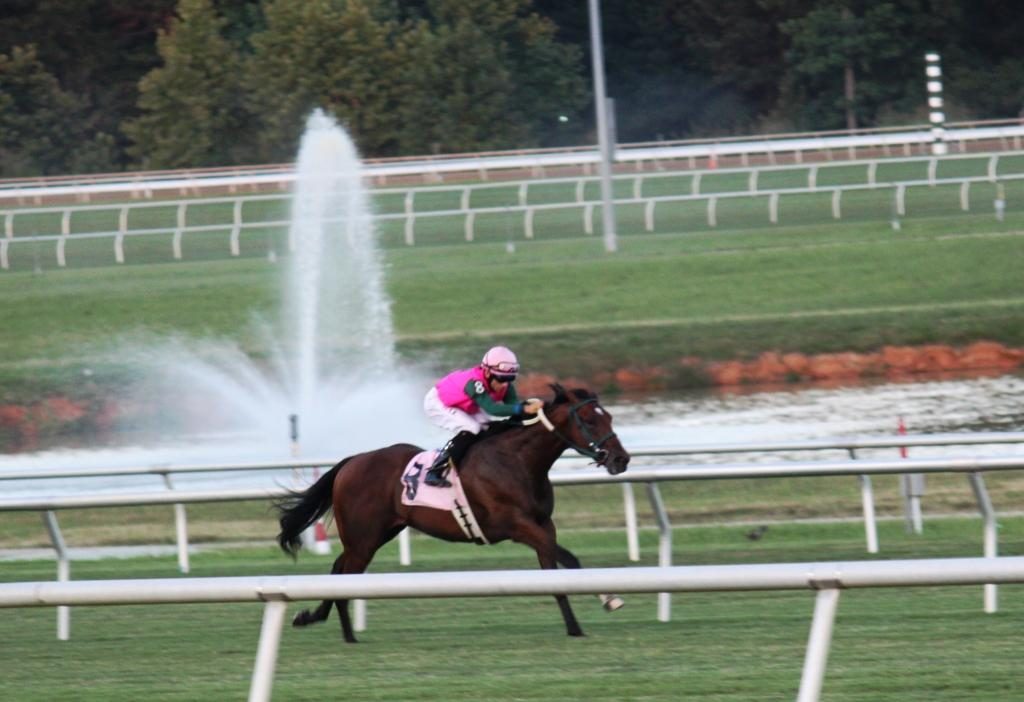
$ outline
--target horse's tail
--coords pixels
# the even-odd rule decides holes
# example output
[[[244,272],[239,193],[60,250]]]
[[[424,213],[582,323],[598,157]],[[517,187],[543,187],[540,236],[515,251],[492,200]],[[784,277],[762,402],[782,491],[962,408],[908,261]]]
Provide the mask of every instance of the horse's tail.
[[[301,533],[311,526],[331,507],[334,478],[338,472],[350,458],[346,458],[324,475],[305,491],[293,491],[287,496],[274,503],[280,515],[279,521],[281,528],[277,540],[281,548],[294,558],[301,547]]]

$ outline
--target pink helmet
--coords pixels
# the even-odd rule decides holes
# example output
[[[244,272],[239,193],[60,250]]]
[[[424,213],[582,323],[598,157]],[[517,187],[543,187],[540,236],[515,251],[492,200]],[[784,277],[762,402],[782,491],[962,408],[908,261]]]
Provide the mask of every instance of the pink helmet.
[[[501,380],[514,380],[519,371],[519,363],[514,353],[506,347],[502,346],[496,346],[487,351],[482,360],[482,366],[491,373],[491,375]]]

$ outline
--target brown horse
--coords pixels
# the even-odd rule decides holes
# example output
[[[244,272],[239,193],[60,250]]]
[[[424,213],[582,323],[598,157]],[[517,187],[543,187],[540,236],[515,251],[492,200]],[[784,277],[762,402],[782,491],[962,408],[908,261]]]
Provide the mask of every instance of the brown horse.
[[[626,470],[630,457],[611,428],[612,417],[599,403],[596,396],[582,389],[568,390],[554,384],[555,398],[544,405],[539,422],[523,424],[513,421],[497,423],[469,447],[458,469],[467,499],[488,542],[495,543],[509,539],[533,548],[542,569],[581,568],[578,558],[556,542],[556,530],[551,518],[555,502],[548,473],[555,460],[570,447],[602,464],[613,476]],[[407,444],[398,444],[345,458],[305,491],[296,493],[279,504],[281,531],[277,539],[283,550],[294,557],[301,544],[301,534],[332,506],[343,550],[332,566],[331,574],[356,574],[365,572],[377,550],[407,526],[448,541],[469,541],[450,512],[402,504],[400,477],[409,461],[423,449]],[[324,600],[314,611],[302,610],[292,622],[297,627],[326,620],[333,604],[337,606],[345,642],[355,642],[347,600]],[[570,637],[584,635],[565,595],[555,595]]]

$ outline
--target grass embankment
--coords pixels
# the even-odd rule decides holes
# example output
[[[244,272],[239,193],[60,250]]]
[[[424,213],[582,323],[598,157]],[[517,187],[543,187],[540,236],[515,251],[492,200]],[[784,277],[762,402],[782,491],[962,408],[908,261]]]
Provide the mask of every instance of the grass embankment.
[[[882,224],[849,224],[705,233],[621,236],[619,253],[605,254],[598,238],[518,242],[514,254],[498,243],[388,249],[386,277],[400,349],[405,358],[442,367],[472,361],[489,343],[502,342],[515,346],[528,370],[578,376],[630,365],[673,365],[681,356],[743,360],[766,350],[805,352],[868,351],[887,345],[942,343],[961,345],[983,338],[1024,347],[1024,215],[1000,223],[982,215],[906,222],[899,233]],[[13,400],[52,392],[87,393],[114,386],[127,375],[116,344],[127,337],[161,334],[236,339],[255,358],[269,353],[251,323],[254,316],[276,320],[281,263],[249,259],[4,273],[0,278],[0,293],[5,307],[0,349],[0,399]],[[681,371],[668,384],[678,386],[701,381]]]
[[[673,596],[672,623],[657,622],[655,595],[628,595],[625,609],[605,615],[593,597],[571,598],[587,638],[569,639],[551,597],[370,602],[364,644],[342,645],[335,613],[324,626],[284,631],[274,685],[274,699],[445,700],[711,700],[729,702],[792,699],[796,696],[813,608],[812,592],[782,593],[693,593]],[[262,613],[261,605],[195,605],[73,608],[71,641],[56,642],[52,608],[7,610],[0,616],[0,634],[8,662],[0,679],[0,698],[118,702],[244,699],[248,689]],[[832,702],[899,699],[909,702],[1000,701],[1014,699],[1019,683],[1017,646],[1024,591],[1018,586],[1001,586],[999,614],[983,615],[980,586],[844,591],[841,597],[823,693]],[[689,564],[863,560],[863,532],[858,524],[773,526],[759,541],[747,540],[744,528],[678,529],[674,539],[675,562]],[[885,558],[977,556],[980,552],[979,520],[927,521],[923,536],[908,536],[900,523],[882,523],[880,538]],[[535,568],[533,555],[521,546],[472,547],[413,537],[414,571]],[[192,576],[262,575],[327,572],[331,558],[303,554],[296,565],[270,547],[194,555]],[[627,566],[622,532],[565,532],[560,539],[590,567]],[[175,577],[173,557],[74,563],[74,579]],[[53,580],[53,562],[5,563],[0,581]],[[1005,519],[1000,534],[1000,550],[1007,555],[1024,553],[1024,519]],[[394,544],[381,550],[372,572],[398,570]],[[641,533],[642,566],[656,564],[656,534]],[[289,615],[308,604],[290,604]]]

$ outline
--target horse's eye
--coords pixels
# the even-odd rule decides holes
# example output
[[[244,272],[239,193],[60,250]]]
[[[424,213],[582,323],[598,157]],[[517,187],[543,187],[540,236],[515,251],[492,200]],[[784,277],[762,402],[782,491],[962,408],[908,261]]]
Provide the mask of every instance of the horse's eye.
[[[604,410],[600,407],[595,407],[594,411],[599,415],[603,415],[605,414]]]

